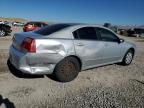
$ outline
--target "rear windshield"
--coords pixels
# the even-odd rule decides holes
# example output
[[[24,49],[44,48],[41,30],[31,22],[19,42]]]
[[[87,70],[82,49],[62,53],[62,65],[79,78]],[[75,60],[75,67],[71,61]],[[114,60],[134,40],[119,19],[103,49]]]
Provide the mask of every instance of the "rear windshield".
[[[42,35],[49,35],[53,33],[68,27],[71,25],[67,24],[55,24],[53,25],[47,26],[41,29],[34,31],[36,33]]]

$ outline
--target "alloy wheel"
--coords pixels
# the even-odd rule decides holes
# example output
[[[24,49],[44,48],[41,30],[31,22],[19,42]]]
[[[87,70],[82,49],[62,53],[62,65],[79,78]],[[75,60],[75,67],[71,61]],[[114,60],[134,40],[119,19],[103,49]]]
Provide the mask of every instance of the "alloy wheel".
[[[130,64],[133,58],[133,56],[132,52],[128,52],[125,59],[126,64]]]
[[[0,30],[0,37],[6,36],[5,35],[5,31],[4,30]]]

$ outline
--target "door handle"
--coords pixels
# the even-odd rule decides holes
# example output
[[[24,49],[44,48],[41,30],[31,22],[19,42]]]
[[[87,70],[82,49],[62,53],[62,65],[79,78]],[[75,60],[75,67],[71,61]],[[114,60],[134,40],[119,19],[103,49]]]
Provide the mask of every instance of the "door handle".
[[[78,43],[77,46],[84,46],[84,44],[82,43]]]

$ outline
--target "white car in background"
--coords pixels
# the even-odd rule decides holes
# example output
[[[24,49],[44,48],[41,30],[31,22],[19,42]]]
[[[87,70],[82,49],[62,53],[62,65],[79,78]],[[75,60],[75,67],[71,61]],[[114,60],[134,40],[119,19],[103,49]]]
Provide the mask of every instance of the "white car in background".
[[[0,21],[0,24],[5,24],[4,21]]]
[[[20,22],[12,22],[12,25],[15,26],[24,26],[24,23]]]

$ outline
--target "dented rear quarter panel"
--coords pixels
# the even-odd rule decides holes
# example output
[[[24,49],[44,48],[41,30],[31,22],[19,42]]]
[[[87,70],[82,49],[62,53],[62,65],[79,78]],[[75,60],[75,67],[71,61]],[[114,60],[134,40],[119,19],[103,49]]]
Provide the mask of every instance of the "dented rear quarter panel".
[[[39,61],[46,63],[50,63],[55,64],[57,63],[66,57],[70,55],[75,55],[74,45],[73,44],[73,40],[71,39],[51,39],[47,38],[49,39],[36,39],[36,51],[35,56],[34,54],[32,58],[34,59],[31,61],[36,61],[41,62]]]

